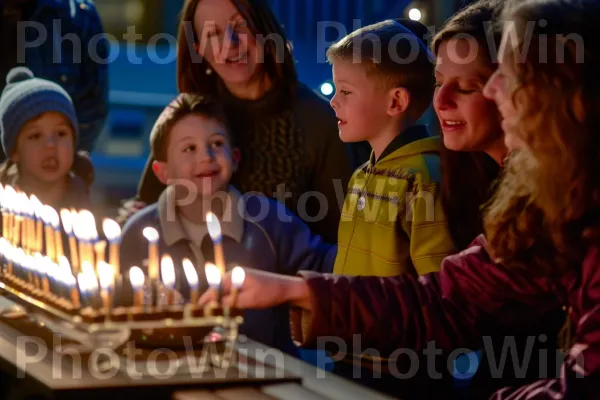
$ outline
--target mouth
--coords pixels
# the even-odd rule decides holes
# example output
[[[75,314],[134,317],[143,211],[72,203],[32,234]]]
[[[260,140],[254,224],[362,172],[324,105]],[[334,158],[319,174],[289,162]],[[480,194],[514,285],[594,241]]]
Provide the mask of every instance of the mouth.
[[[43,158],[41,163],[41,167],[44,171],[51,172],[55,172],[58,170],[59,166],[59,161],[57,157],[52,156],[50,157]]]
[[[450,130],[454,129],[458,129],[466,125],[466,121],[460,120],[448,120],[444,119],[443,121],[442,119],[442,126],[444,129],[448,129]]]
[[[219,172],[219,170],[213,170],[211,171],[204,171],[195,175],[196,178],[201,179],[211,178],[217,176]]]
[[[347,122],[347,121],[342,119],[338,117],[338,126],[342,126],[348,123]]]
[[[247,60],[247,55],[245,52],[244,54],[240,54],[233,56],[228,57],[225,59],[225,63],[229,65],[232,64],[236,64],[245,63]]]

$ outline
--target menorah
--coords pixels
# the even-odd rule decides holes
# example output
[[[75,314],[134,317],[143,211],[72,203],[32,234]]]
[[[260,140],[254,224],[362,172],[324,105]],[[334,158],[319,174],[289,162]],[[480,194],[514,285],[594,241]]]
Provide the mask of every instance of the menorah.
[[[89,210],[62,209],[58,212],[50,206],[42,204],[35,195],[28,196],[10,186],[0,186],[0,202],[2,217],[2,236],[0,240],[0,289],[37,318],[44,318],[46,324],[63,333],[71,336],[92,349],[100,345],[115,348],[136,337],[135,332],[144,332],[144,338],[161,337],[161,332],[168,332],[171,338],[190,334],[202,340],[217,330],[219,340],[230,343],[237,339],[239,325],[243,322],[240,310],[233,306],[224,308],[218,301],[201,308],[196,304],[199,296],[199,277],[197,269],[189,259],[183,259],[182,267],[190,288],[190,298],[185,302],[175,289],[175,266],[169,254],[160,255],[158,248],[159,233],[152,226],[144,229],[143,234],[148,242],[147,277],[139,266],[131,266],[125,278],[119,264],[121,230],[119,224],[111,219],[103,219],[104,238],[99,237],[94,216]],[[210,287],[219,290],[225,276],[225,261],[222,247],[220,223],[214,214],[210,213],[206,216],[209,232],[215,247],[215,263],[206,263],[204,270]],[[123,282],[127,277],[133,290],[133,305],[124,306],[115,301],[124,287]],[[231,275],[234,298],[244,279],[244,269],[236,266]],[[63,239],[68,245],[68,251],[64,250]],[[163,348],[169,344],[159,343]]]

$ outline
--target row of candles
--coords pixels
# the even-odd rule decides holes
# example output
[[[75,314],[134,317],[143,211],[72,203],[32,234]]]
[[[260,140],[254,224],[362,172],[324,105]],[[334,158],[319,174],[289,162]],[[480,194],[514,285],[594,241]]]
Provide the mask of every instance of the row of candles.
[[[103,224],[104,235],[108,243],[108,260],[105,259],[107,242],[99,238],[94,217],[90,211],[62,210],[58,213],[52,207],[42,204],[34,195],[28,196],[8,186],[0,186],[0,201],[3,235],[0,239],[0,254],[4,259],[6,267],[4,273],[11,277],[16,277],[31,287],[44,293],[62,296],[76,309],[86,305],[96,308],[104,308],[110,314],[116,287],[121,286],[123,278],[119,262],[121,231],[119,224],[111,219],[104,219]],[[147,227],[142,232],[148,243],[148,276],[136,265],[129,269],[128,277],[134,292],[134,306],[146,308],[159,305],[159,294],[167,305],[175,305],[176,283],[175,265],[169,255],[159,255],[159,233],[155,228]],[[215,249],[215,263],[205,263],[205,273],[209,286],[219,291],[226,272],[220,223],[214,214],[208,212],[206,221]],[[198,273],[191,260],[183,259],[182,267],[190,289],[190,304],[196,304],[199,294],[199,282]],[[232,272],[232,290],[235,298],[244,280],[244,270],[240,267],[235,267]],[[67,237],[69,249],[69,260],[63,249],[63,230]],[[149,292],[149,302],[146,296]]]

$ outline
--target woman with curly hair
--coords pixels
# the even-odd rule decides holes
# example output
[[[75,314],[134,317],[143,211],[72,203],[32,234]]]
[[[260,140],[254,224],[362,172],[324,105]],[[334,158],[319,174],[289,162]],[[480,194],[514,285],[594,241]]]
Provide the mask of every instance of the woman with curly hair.
[[[600,397],[600,260],[600,149],[598,130],[600,123],[600,81],[596,78],[600,65],[600,48],[596,39],[599,33],[600,3],[593,0],[521,0],[509,2],[503,12],[504,29],[499,68],[486,84],[485,94],[498,104],[508,146],[519,149],[508,161],[501,183],[484,219],[485,233],[462,253],[445,258],[441,271],[417,278],[407,276],[390,278],[350,277],[310,274],[299,277],[278,277],[249,271],[237,300],[240,307],[263,307],[288,301],[300,310],[305,318],[299,338],[307,346],[315,346],[319,337],[335,335],[340,343],[351,344],[356,334],[361,334],[361,348],[378,348],[391,355],[398,349],[424,350],[432,340],[442,350],[459,350],[481,347],[489,336],[502,332],[507,336],[528,333],[538,341],[539,321],[558,307],[564,307],[568,315],[562,340],[564,355],[560,376],[552,379],[550,371],[540,370],[537,381],[499,390],[492,394],[492,399],[591,399]],[[211,291],[204,296],[203,301],[215,296]]]

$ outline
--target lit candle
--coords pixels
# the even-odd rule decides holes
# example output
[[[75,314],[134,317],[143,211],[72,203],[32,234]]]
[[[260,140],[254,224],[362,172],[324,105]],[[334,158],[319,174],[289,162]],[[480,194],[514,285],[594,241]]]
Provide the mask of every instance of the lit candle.
[[[13,237],[13,231],[14,223],[13,225],[14,217],[14,209],[15,199],[17,195],[16,191],[10,186],[6,185],[4,190],[3,199],[3,203],[5,203],[6,225],[6,230],[3,231],[3,235],[8,239],[11,244],[14,244]]]
[[[76,239],[73,233],[73,217],[70,211],[66,209],[61,209],[60,214],[63,226],[68,238],[72,270],[73,275],[77,275],[79,272],[79,258]]]
[[[22,197],[22,193],[18,193],[14,199],[17,200],[13,203],[14,217],[13,243],[15,247],[20,247],[21,243],[21,223],[23,219],[22,212],[22,206],[21,201]]]
[[[37,290],[41,288],[41,279],[45,271],[44,270],[44,258],[40,252],[34,254],[34,264],[32,270],[34,273],[34,286]]]
[[[54,261],[56,253],[55,252],[54,233],[53,228],[50,223],[50,219],[52,218],[51,214],[53,210],[51,206],[45,205],[43,213],[43,220],[45,227],[45,232],[46,256],[50,257]]]
[[[2,229],[3,235],[5,235],[7,231],[6,220],[6,213],[5,204],[4,187],[1,183],[0,185],[0,212],[2,215]]]
[[[59,265],[61,270],[61,274],[62,280],[68,289],[71,300],[71,302],[75,308],[80,308],[81,306],[79,293],[77,289],[75,276],[73,275],[71,266],[68,260],[65,256],[61,256],[59,260]]]
[[[245,272],[243,268],[239,266],[233,268],[231,276],[232,284],[232,299],[231,308],[235,308],[239,291],[243,284],[245,279]]]
[[[36,246],[36,228],[35,223],[36,225],[35,207],[34,194],[29,198],[28,215],[28,249],[30,253],[37,251]]]
[[[226,271],[224,253],[222,243],[222,233],[220,224],[216,215],[211,212],[209,212],[206,217],[206,221],[208,230],[214,246],[214,250],[215,264],[219,268],[221,276],[224,276]]]
[[[167,305],[173,305],[174,299],[174,294],[176,277],[175,274],[174,265],[172,259],[169,255],[164,255],[161,260],[161,275],[163,283],[167,291]]]
[[[141,307],[144,303],[143,298],[144,300],[143,285],[144,287],[145,277],[143,272],[138,266],[132,266],[129,271],[129,275],[131,284],[134,294],[134,306]]]
[[[218,267],[214,263],[207,262],[205,265],[205,272],[208,284],[210,288],[216,290],[220,293],[221,281],[221,273]],[[218,302],[210,302],[205,308],[205,315],[209,317],[212,313],[212,309],[218,307]]]
[[[49,277],[51,276],[52,270],[51,268],[52,260],[48,257],[47,256],[43,258],[42,266],[43,266],[41,271],[42,275],[42,289],[45,294],[49,294],[50,292],[50,288]]]
[[[105,309],[107,310],[107,314],[109,314],[112,307],[111,295],[113,291],[114,283],[114,275],[115,277],[114,269],[111,265],[104,262],[100,262],[98,266],[98,274],[100,282],[101,294],[102,301]]]
[[[94,246],[94,248],[96,256],[96,270],[99,275],[99,268],[102,263],[105,263],[105,256],[106,242],[104,241],[98,241]]]
[[[94,249],[93,247],[98,237],[96,226],[95,219],[93,215],[89,210],[83,210],[78,213],[78,219],[82,227],[83,235],[83,239],[85,251],[85,260],[89,262],[91,265],[95,265],[94,258]],[[83,263],[83,257],[82,260]]]
[[[121,228],[119,224],[115,221],[111,219],[105,219],[103,222],[103,230],[106,237],[109,243],[109,262],[115,269],[116,276],[120,274],[119,254],[119,250],[121,234]]]
[[[146,227],[143,231],[143,236],[147,239],[149,243],[148,252],[148,272],[150,280],[158,280],[159,276],[159,265],[158,242],[159,236],[158,231],[154,228],[150,227]]]
[[[47,209],[48,214],[48,218],[50,226],[54,229],[55,252],[55,256],[54,261],[56,262],[64,255],[63,242],[62,236],[60,228],[60,219],[58,214],[54,208],[50,207]]]
[[[42,204],[38,199],[38,198],[33,195],[31,197],[32,206],[35,216],[36,221],[35,226],[35,230],[33,244],[33,252],[42,252],[43,238],[43,222],[44,208]]]
[[[190,302],[192,305],[196,305],[199,295],[199,281],[198,274],[195,268],[190,260],[185,257],[182,261],[184,272],[189,285],[190,291]]]
[[[96,275],[95,275],[93,266],[88,262],[86,261],[82,263],[82,272],[78,276],[78,281],[81,293],[83,297],[87,297],[88,304],[95,309],[96,303],[98,292],[98,281]]]
[[[30,213],[29,204],[29,198],[25,193],[21,192],[19,195],[19,204],[22,224],[21,229],[21,245],[25,251],[27,250],[29,245],[28,237],[29,233],[29,217]]]

